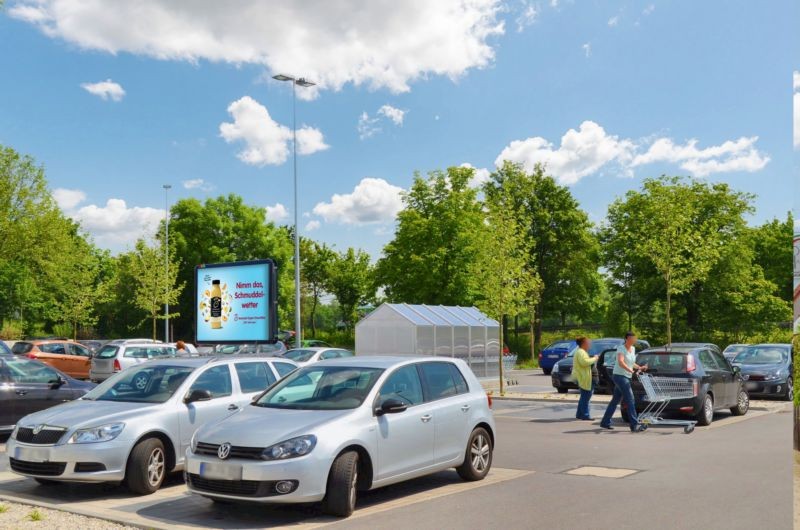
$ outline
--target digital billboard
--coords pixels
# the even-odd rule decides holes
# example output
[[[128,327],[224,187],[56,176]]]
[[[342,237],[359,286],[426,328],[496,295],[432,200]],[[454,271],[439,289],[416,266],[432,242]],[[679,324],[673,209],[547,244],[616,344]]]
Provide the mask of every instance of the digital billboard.
[[[264,343],[274,341],[277,330],[277,313],[276,270],[273,260],[260,260],[255,261],[209,264],[196,266],[195,285],[196,339],[197,344]]]

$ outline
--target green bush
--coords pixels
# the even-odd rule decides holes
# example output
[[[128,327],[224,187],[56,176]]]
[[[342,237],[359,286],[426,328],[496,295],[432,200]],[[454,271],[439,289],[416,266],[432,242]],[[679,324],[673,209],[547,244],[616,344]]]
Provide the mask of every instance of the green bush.
[[[4,321],[0,330],[0,340],[19,340],[23,338],[23,327],[22,322],[11,320]]]
[[[61,323],[53,325],[52,330],[53,335],[58,337],[71,338],[73,337],[73,330],[71,325],[66,323]]]
[[[313,339],[325,341],[334,347],[349,349],[354,351],[355,340],[354,333],[349,331],[335,331],[331,332],[318,330],[315,337],[310,336],[310,332],[302,338],[309,340]]]

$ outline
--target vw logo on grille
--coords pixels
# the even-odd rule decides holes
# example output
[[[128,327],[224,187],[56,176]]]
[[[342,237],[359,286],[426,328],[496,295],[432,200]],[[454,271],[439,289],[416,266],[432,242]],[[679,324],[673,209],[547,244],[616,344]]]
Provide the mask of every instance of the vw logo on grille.
[[[227,442],[225,442],[218,447],[217,453],[219,458],[224,460],[228,458],[230,454],[231,448],[231,444]]]
[[[32,432],[33,432],[34,435],[38,435],[45,427],[45,425],[43,424],[39,424],[34,427]]]

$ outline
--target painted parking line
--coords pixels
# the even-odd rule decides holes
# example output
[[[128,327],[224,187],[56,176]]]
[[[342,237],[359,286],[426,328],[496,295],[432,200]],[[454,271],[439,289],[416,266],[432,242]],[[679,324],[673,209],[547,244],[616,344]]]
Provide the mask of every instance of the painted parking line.
[[[583,466],[563,472],[568,475],[583,476],[591,476],[596,477],[617,479],[624,478],[639,472],[639,470],[631,469],[617,468],[594,466]]]
[[[6,472],[0,474],[0,499],[35,505],[145,528],[168,529],[227,528],[245,529],[270,527],[279,528],[309,529],[322,527],[342,520],[320,514],[319,505],[272,505],[240,504],[217,506],[210,501],[195,495],[190,495],[182,483],[172,483],[152,495],[143,497],[130,495],[124,488],[109,485],[67,484],[48,487],[38,486],[32,481]],[[464,482],[451,470],[366,493],[359,498],[359,507],[349,519],[365,517],[439,498],[516,479],[534,473],[528,470],[494,468],[482,482]]]

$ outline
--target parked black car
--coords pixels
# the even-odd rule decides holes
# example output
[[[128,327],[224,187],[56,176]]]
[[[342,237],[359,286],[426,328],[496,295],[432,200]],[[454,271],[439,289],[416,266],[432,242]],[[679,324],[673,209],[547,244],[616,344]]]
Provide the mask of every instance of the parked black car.
[[[745,388],[750,396],[772,397],[792,401],[793,397],[793,368],[791,350],[791,344],[760,344],[747,347],[734,358],[732,365],[740,368],[742,375],[745,380]]]
[[[589,352],[589,356],[600,355],[604,357],[597,362],[599,382],[595,390],[599,393],[610,393],[613,388],[609,375],[614,366],[614,355],[604,355],[615,350],[624,343],[624,338],[602,338],[593,340]],[[569,389],[578,389],[577,384],[572,375],[574,349],[566,357],[555,364],[551,375],[551,380],[554,387],[560,393],[567,393]],[[633,346],[637,352],[650,348],[650,344],[644,340],[640,340]],[[598,369],[602,364],[603,370]]]
[[[0,356],[0,415],[0,434],[10,433],[19,419],[27,415],[80,397],[96,386],[95,384],[74,379],[44,363],[19,356]]]
[[[684,346],[669,348],[660,347],[644,351],[638,354],[636,362],[639,366],[647,364],[649,375],[664,377],[690,379],[694,384],[694,396],[690,398],[671,400],[664,412],[695,417],[699,425],[710,425],[715,411],[729,409],[733,415],[745,415],[749,408],[749,398],[740,369],[731,365],[718,350],[705,345],[696,347]],[[643,410],[647,404],[645,393],[638,377],[634,376],[632,383],[635,397],[637,411]],[[627,420],[627,411],[623,405],[622,417]]]

